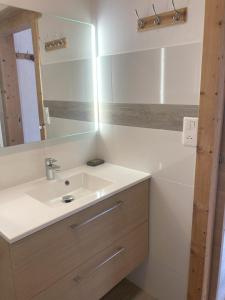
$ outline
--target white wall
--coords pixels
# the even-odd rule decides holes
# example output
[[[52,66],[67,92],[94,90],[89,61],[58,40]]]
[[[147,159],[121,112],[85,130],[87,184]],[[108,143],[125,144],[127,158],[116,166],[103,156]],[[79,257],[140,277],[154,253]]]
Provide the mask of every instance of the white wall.
[[[92,28],[90,24],[65,20],[66,19],[43,14],[39,21],[40,45],[42,79],[43,97],[45,101],[87,102],[93,103],[94,99],[93,78],[93,51]],[[71,134],[72,130],[76,129],[73,133],[80,133],[94,130],[95,126],[94,122],[85,124],[85,122],[71,121],[65,121],[63,124],[63,119],[57,118],[51,119],[51,124],[47,128],[48,139],[56,135],[60,136],[63,132],[67,135]],[[67,42],[67,47],[56,51],[45,51],[45,42],[57,39],[59,38],[66,38]],[[62,124],[64,125],[62,130],[57,129],[62,128]],[[67,126],[71,123],[71,127]]]
[[[202,0],[195,1],[191,0],[176,0],[175,2],[178,8],[188,6],[188,23],[184,25],[155,30],[151,30],[143,33],[137,33],[137,18],[134,11],[136,8],[138,11],[140,16],[147,16],[153,14],[151,6],[153,2],[158,12],[162,12],[171,9],[171,0],[157,0],[153,1],[145,0],[124,0],[120,1],[104,0],[97,0],[97,11],[98,35],[99,55],[108,55],[117,53],[132,52],[137,50],[141,50],[165,47],[183,44],[187,44],[202,41],[203,29],[202,22],[204,15],[204,1]]]
[[[0,190],[5,189],[20,184],[46,176],[45,175],[45,167],[44,162],[45,158],[52,157],[58,160],[58,165],[60,165],[62,170],[73,168],[84,164],[96,155],[96,133],[88,133],[90,134],[79,135],[70,139],[64,139],[60,142],[56,140],[54,144],[43,144],[35,147],[35,145],[29,145],[28,147],[22,146],[16,147],[17,151],[16,152],[10,148],[2,150],[0,157],[0,164],[1,168],[0,177]]]
[[[53,139],[51,138],[55,138],[72,135],[77,132],[78,133],[82,133],[93,132],[94,130],[94,126],[93,122],[81,121],[77,120],[73,120],[61,118],[51,117],[51,121],[50,125],[47,125],[47,130],[48,138]]]
[[[47,0],[2,0],[1,3],[31,10],[36,10],[42,12],[46,12],[48,13],[75,19],[86,22],[90,22],[91,20],[91,0],[67,0],[65,1]]]
[[[41,18],[39,18],[40,49],[41,59],[42,65],[57,63],[67,62],[77,60],[92,59],[92,26],[88,24],[66,20],[63,18],[59,18],[55,16],[51,16],[47,14],[43,14]],[[63,49],[56,51],[45,51],[45,42],[57,39],[59,38],[67,38],[67,47]]]
[[[92,55],[93,55],[92,26],[88,24],[84,24],[79,22],[74,22],[53,16],[43,14],[39,21],[40,45],[41,64],[43,84],[43,92],[44,100],[65,101],[93,101],[93,68]],[[57,39],[59,38],[66,38],[67,42],[67,47],[56,51],[45,51],[45,42]]]
[[[98,155],[110,162],[145,171],[151,172],[153,176],[151,185],[150,208],[150,250],[149,257],[144,264],[133,273],[129,278],[158,300],[186,300],[188,273],[193,203],[193,196],[196,149],[183,147],[181,143],[182,136],[181,132],[101,124],[101,129],[98,141]],[[144,95],[137,93],[135,101],[133,92],[128,92],[136,86],[140,87],[143,83],[142,76],[137,76],[142,73],[147,85],[149,77],[149,84],[153,89],[153,84],[159,88],[162,80],[161,73],[153,72],[153,68],[145,68],[138,65],[133,70],[130,63],[126,63],[121,54],[133,52],[133,57],[144,56],[144,50],[151,54],[154,48],[158,53],[163,48],[170,47],[169,50],[173,57],[171,61],[165,60],[165,64],[169,63],[170,67],[165,70],[167,79],[171,80],[183,62],[176,59],[176,53],[183,44],[183,58],[185,69],[189,70],[185,62],[192,59],[200,70],[201,66],[201,52],[203,36],[204,6],[204,0],[175,0],[178,8],[188,5],[188,24],[140,33],[136,31],[137,24],[134,9],[138,9],[140,16],[152,14],[151,1],[145,0],[122,0],[118,1],[106,0],[96,0],[99,60],[106,59],[109,54],[112,58],[111,62],[120,60],[119,68],[125,68],[119,72],[117,76],[109,75],[104,68],[100,81],[104,95],[100,100],[117,102],[124,101],[128,103],[146,103],[160,103],[159,92],[155,93],[156,98],[151,97],[151,91]],[[198,105],[199,101],[200,71],[190,70],[183,77],[181,72],[177,79],[177,91],[175,86],[170,90],[171,86],[167,87],[169,94],[169,104],[175,104]],[[154,2],[159,12],[165,11],[171,7],[171,0],[155,0]],[[122,99],[118,99],[116,91],[118,85],[127,87],[123,89]],[[112,77],[111,81],[106,82],[107,75]],[[121,71],[129,77],[124,80]],[[195,82],[191,80],[193,76],[197,76]],[[146,65],[150,65],[150,61],[146,59]],[[107,92],[112,88],[112,93]],[[113,72],[116,66],[112,66]],[[174,63],[174,71],[172,67]]]

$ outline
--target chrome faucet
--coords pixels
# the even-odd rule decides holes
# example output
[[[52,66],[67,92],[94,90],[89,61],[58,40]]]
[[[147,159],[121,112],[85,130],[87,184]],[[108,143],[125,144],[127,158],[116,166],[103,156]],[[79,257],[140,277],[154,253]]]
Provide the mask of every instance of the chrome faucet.
[[[45,162],[46,174],[47,180],[55,180],[56,176],[56,172],[60,170],[60,166],[56,165],[57,160],[56,160],[52,158],[48,158],[44,160],[46,161]]]

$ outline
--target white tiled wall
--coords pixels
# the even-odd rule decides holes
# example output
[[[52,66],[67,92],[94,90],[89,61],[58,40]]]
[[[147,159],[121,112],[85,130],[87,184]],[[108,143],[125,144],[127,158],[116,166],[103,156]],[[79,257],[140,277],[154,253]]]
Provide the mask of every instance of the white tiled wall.
[[[8,148],[3,150],[0,156],[0,164],[1,168],[0,177],[0,189],[4,189],[16,185],[20,184],[45,176],[44,159],[48,157],[52,157],[58,160],[58,164],[61,166],[62,170],[79,166],[86,163],[86,161],[96,156],[96,133],[92,133],[88,134],[80,135],[74,138],[61,140],[56,141],[54,146],[53,142],[40,145],[34,150],[35,145],[20,146],[16,147],[17,151]]]
[[[199,104],[200,86],[201,52],[203,36],[204,7],[205,1],[185,0],[176,1],[177,7],[188,6],[188,24],[140,33],[137,33],[136,28],[137,24],[134,9],[138,9],[140,16],[152,14],[151,1],[139,0],[123,0],[119,1],[103,0],[96,0],[97,6],[97,16],[100,78],[99,83],[101,101],[135,103],[157,103],[195,105]],[[186,300],[189,258],[193,202],[193,193],[196,153],[196,149],[184,147],[181,142],[183,133],[177,132],[101,124],[97,147],[98,154],[110,162],[145,171],[151,172],[153,176],[151,188],[150,213],[150,251],[148,260],[129,277],[132,280],[158,300]],[[171,7],[171,1],[167,0],[154,0],[158,11],[164,11]]]
[[[160,300],[184,300],[187,285],[191,230],[193,199],[193,189],[195,166],[196,151],[192,148],[184,148],[181,143],[181,133],[177,132],[158,130],[138,128],[120,126],[102,125],[98,143],[98,155],[113,163],[122,165],[136,169],[151,172],[153,176],[151,187],[150,204],[150,256],[148,261],[139,269],[130,276],[130,279],[137,283],[149,293]],[[177,277],[182,284],[175,284],[174,281]],[[179,298],[174,296],[179,294]]]
[[[199,102],[200,77],[201,65],[202,43],[194,43],[190,44],[135,52],[124,54],[117,54],[109,56],[103,56],[98,58],[99,70],[99,97],[101,102],[143,103],[164,104],[181,104],[197,105]]]
[[[194,179],[196,150],[193,148],[183,147],[181,140],[182,135],[181,132],[177,132],[151,129],[130,127],[113,125],[105,125],[101,124],[100,133],[98,140],[98,152],[108,160],[136,169],[140,169],[147,172],[151,171],[154,176],[185,185],[193,186]]]
[[[35,179],[43,176],[44,172],[44,157],[43,150],[39,149],[23,152],[0,156],[0,164],[1,168],[0,177],[0,189],[6,188],[23,183],[27,181]]]
[[[67,119],[52,117],[50,118],[51,122],[49,127],[47,124],[47,135],[49,139],[66,136],[74,134],[76,132],[85,133],[94,131],[93,130],[94,126],[93,122],[89,122],[76,120]]]
[[[137,9],[141,18],[153,14],[152,3],[154,3],[158,12],[163,12],[172,9],[172,0],[123,0],[119,1],[105,0],[96,0],[97,4],[96,10],[97,14],[98,30],[99,34],[98,43],[99,53],[101,56],[110,55],[114,55],[120,53],[134,52],[140,50],[159,48],[192,43],[201,41],[203,33],[204,4],[204,0],[200,0],[196,1],[192,0],[176,0],[175,3],[178,8],[188,6],[188,21],[186,25],[174,26],[163,29],[153,30],[141,33],[137,33],[137,18],[135,13],[135,9]]]
[[[192,211],[192,201],[189,200],[193,197],[193,188],[188,186],[181,185],[161,178],[153,178],[151,186],[151,198],[150,221],[150,253],[149,258],[135,273],[130,276],[130,279],[133,280],[158,299],[166,299],[170,300],[177,299],[181,300],[186,299],[187,281],[190,241],[190,231]]]
[[[88,60],[84,60],[70,61],[62,63],[47,64],[42,66],[42,70],[43,92],[44,100],[67,101],[93,102],[93,79],[92,60],[90,59]]]
[[[71,21],[56,17],[43,14],[39,21],[40,44],[41,66],[43,93],[44,100],[53,101],[86,102],[94,102],[93,72],[93,56],[92,26],[89,24]],[[78,133],[86,132],[94,129],[94,124],[77,121],[67,120],[63,124],[63,119],[56,118],[52,118],[50,126],[47,126],[47,134],[48,138],[66,135],[77,132]],[[67,48],[56,51],[45,51],[45,42],[50,40],[65,37],[67,41]]]
[[[38,23],[40,38],[40,51],[41,61],[43,65],[50,64],[66,62],[77,60],[88,59],[92,59],[92,26],[89,24],[78,22],[71,20],[66,20],[62,18],[57,17],[53,15],[43,14]],[[62,38],[65,37],[67,41],[67,47],[62,49],[59,51],[45,51],[45,42],[53,40],[58,38]]]

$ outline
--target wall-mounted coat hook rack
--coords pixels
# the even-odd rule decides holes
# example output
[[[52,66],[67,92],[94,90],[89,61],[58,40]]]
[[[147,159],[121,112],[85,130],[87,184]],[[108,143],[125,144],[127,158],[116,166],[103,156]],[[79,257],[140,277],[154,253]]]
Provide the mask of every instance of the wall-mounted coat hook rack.
[[[176,9],[175,5],[174,0],[172,0],[172,4],[174,9],[175,15],[174,14],[173,19],[176,23],[177,22],[179,21],[181,17],[181,13]]]
[[[153,9],[154,15],[146,17],[140,19],[137,11],[136,9],[136,13],[138,18],[138,31],[141,32],[153,29],[156,29],[169,26],[181,24],[187,22],[188,10],[187,6],[186,8],[177,9],[175,5],[174,0],[172,0],[172,2],[173,10],[166,12],[158,14],[157,12],[154,4],[152,5]]]
[[[51,51],[67,48],[68,44],[67,43],[67,38],[61,38],[53,40],[46,42],[45,43],[45,51]]]
[[[145,24],[145,23],[141,17],[140,19],[138,12],[136,8],[135,12],[138,20],[138,28],[140,29],[144,28]]]
[[[160,25],[161,24],[161,20],[160,16],[156,13],[155,5],[153,3],[152,5],[155,16],[154,24],[156,25]]]
[[[16,58],[19,59],[34,61],[35,61],[35,57],[34,54],[29,54],[27,50],[27,53],[24,53],[16,52]]]

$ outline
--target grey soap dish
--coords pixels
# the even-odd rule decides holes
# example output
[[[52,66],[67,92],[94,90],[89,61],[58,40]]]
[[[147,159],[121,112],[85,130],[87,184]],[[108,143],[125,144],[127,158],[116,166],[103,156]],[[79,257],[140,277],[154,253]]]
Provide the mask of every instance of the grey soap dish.
[[[88,167],[89,166],[94,167],[104,164],[106,162],[102,159],[94,159],[87,162]]]

